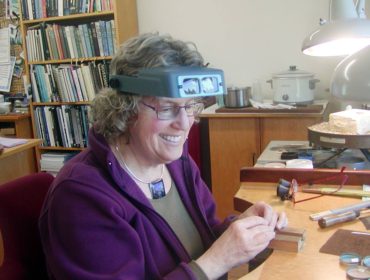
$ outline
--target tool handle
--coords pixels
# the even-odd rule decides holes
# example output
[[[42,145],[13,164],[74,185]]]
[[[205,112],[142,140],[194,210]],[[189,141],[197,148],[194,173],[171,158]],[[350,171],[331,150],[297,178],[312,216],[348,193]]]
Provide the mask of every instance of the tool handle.
[[[354,220],[359,216],[359,212],[354,211],[350,211],[348,212],[336,215],[332,215],[321,218],[318,222],[318,223],[321,228],[325,228],[336,224],[345,222],[349,221]]]
[[[310,215],[310,219],[315,221],[320,219],[326,216],[334,214],[339,214],[351,211],[358,211],[363,209],[370,208],[370,200],[368,201],[366,201],[359,203],[352,204],[341,208],[338,208],[321,212],[317,213],[314,213]]]

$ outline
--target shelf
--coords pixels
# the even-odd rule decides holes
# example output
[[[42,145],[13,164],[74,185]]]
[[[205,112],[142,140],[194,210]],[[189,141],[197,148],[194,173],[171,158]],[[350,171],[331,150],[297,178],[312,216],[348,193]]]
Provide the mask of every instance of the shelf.
[[[112,56],[104,56],[106,57],[102,57],[76,58],[71,58],[59,60],[54,60],[36,61],[29,61],[28,64],[31,65],[36,65],[55,64],[66,64],[71,63],[69,64],[78,63],[82,63],[87,62],[98,61],[111,60],[112,58]]]
[[[26,26],[30,26],[43,22],[65,22],[74,21],[77,19],[80,23],[81,19],[101,18],[105,16],[109,16],[113,17],[115,12],[111,11],[105,11],[103,12],[98,12],[82,14],[75,14],[66,16],[56,17],[51,17],[38,19],[28,20],[23,20],[23,24]]]
[[[32,102],[32,105],[33,107],[38,106],[52,106],[69,105],[91,105],[91,101],[79,101],[77,102]]]
[[[31,115],[29,114],[31,113],[19,114],[14,113],[10,113],[8,114],[0,115],[0,122],[17,121],[23,119],[29,119]]]
[[[55,147],[50,147],[52,146],[47,147],[39,146],[38,149],[42,151],[81,151],[86,148],[85,147],[79,148],[75,148],[59,147],[61,146]]]

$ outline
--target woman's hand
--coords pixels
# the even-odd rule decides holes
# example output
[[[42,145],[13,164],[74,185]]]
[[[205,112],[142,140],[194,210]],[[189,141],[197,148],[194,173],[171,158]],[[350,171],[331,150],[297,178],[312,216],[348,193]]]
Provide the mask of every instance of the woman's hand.
[[[271,239],[275,237],[274,227],[270,226],[268,220],[258,215],[248,216],[239,218],[232,223],[229,227],[200,258],[196,260],[197,264],[201,267],[209,279],[216,279],[224,274],[234,267],[243,263],[246,263],[267,247]],[[257,211],[262,210],[258,208]]]
[[[280,229],[285,227],[288,225],[288,221],[285,212],[278,213],[269,205],[264,202],[257,202],[249,208],[238,217],[238,219],[241,219],[245,217],[258,216],[264,218],[273,229],[275,228]]]

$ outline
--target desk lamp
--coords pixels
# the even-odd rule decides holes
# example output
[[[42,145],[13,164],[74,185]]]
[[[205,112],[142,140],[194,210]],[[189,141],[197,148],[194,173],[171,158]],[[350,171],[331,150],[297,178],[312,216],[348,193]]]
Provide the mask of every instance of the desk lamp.
[[[370,101],[370,22],[367,18],[365,12],[365,0],[357,0],[356,6],[352,0],[331,0],[330,5],[330,22],[322,24],[320,28],[311,34],[303,40],[302,50],[304,54],[315,56],[328,56],[349,55],[340,62],[335,69],[331,81],[331,92],[334,96],[344,100],[364,102]]]
[[[367,46],[359,51],[347,57],[340,62],[336,67],[332,76],[331,82],[331,86],[330,90],[333,95],[338,98],[341,99],[366,103],[370,103],[370,46]]]
[[[352,0],[330,0],[329,21],[320,19],[320,28],[316,30],[304,39],[302,46],[302,50],[304,54],[315,56],[333,56],[348,55],[357,51],[370,44],[370,20],[367,19],[365,13],[365,0],[357,0],[356,6]]]

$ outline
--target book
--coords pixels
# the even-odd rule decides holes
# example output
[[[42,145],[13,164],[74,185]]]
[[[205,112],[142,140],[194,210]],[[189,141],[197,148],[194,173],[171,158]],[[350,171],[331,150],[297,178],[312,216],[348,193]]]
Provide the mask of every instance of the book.
[[[77,58],[77,54],[75,53],[72,40],[73,40],[71,32],[70,26],[64,26],[65,35],[67,40],[69,52],[70,53],[70,57],[68,58]]]
[[[108,41],[107,37],[106,22],[102,20],[99,21],[99,22],[102,39],[103,51],[103,56],[108,56],[109,54]]]
[[[65,105],[62,105],[61,107],[61,111],[63,119],[65,126],[64,128],[68,145],[67,147],[73,147],[73,141],[71,133],[71,123],[69,119],[69,115],[67,113],[68,109],[69,111],[69,106]]]
[[[32,65],[31,64],[30,71],[31,85],[33,101],[36,102],[41,102],[40,92],[39,91],[38,84],[36,80],[34,66]]]
[[[60,26],[59,30],[60,32],[60,37],[62,45],[64,56],[66,58],[71,58],[71,53],[70,55],[69,47],[66,35],[65,27],[64,26]]]
[[[89,65],[83,64],[82,63],[81,68],[82,72],[84,81],[87,91],[87,93],[89,101],[92,101],[95,97],[95,90],[93,84],[92,75],[90,71]]]
[[[66,132],[65,128],[66,126],[64,122],[63,116],[61,111],[61,107],[60,106],[56,106],[55,109],[57,117],[57,118],[59,125],[60,133],[62,142],[62,146],[64,147],[68,147],[67,136],[66,137]]]
[[[79,56],[79,52],[77,46],[75,30],[75,26],[69,26],[70,33],[71,39],[73,50],[73,52],[75,56],[72,58],[78,58]]]
[[[59,124],[56,108],[55,106],[50,106],[49,108],[49,112],[50,111],[53,124],[53,134],[55,141],[55,146],[63,146],[60,123]]]
[[[77,67],[76,71],[79,82],[80,85],[83,98],[83,101],[89,101],[89,100],[88,96],[87,91],[83,77],[82,70],[81,71],[81,66],[80,66],[78,67]]]
[[[52,25],[53,35],[54,35],[57,48],[58,52],[59,59],[64,59],[65,57],[62,45],[59,31],[60,27],[59,25],[55,24]]]
[[[94,50],[94,56],[100,56],[99,45],[98,41],[97,34],[95,27],[95,23],[93,22],[92,21],[89,25],[90,28],[88,29],[90,30],[89,34],[89,36],[91,32],[92,44],[92,46]]]
[[[55,131],[54,123],[52,117],[50,109],[50,106],[44,106],[43,109],[46,121],[46,129],[49,136],[50,144],[50,146],[56,146],[56,140],[54,135]]]
[[[45,22],[41,22],[40,25],[40,30],[42,41],[42,45],[44,60],[49,60],[51,58],[50,53],[50,51],[47,40],[45,28],[46,28],[46,26]]]
[[[84,38],[85,40],[87,52],[87,57],[92,57],[94,54],[92,43],[92,38],[90,37],[89,28],[87,24],[83,24],[82,26]]]
[[[27,5],[28,15],[28,19],[33,20],[34,18],[34,6],[33,4],[34,0],[27,0]]]
[[[86,36],[84,35],[83,26],[81,23],[79,26],[78,24],[78,33],[80,38],[82,49],[82,57],[87,57],[89,56],[88,53],[87,47]]]
[[[77,74],[77,72],[76,68],[72,67],[71,68],[71,72],[74,84],[75,90],[76,88],[76,92],[78,99],[78,101],[84,101],[84,98],[82,93],[81,88]]]
[[[102,38],[102,33],[99,21],[96,21],[95,23],[94,21],[96,33],[96,38],[98,42],[99,54],[99,56],[104,56],[104,52]]]
[[[111,21],[105,21],[106,31],[107,38],[108,50],[108,55],[111,56],[114,54],[113,39],[112,30]]]

